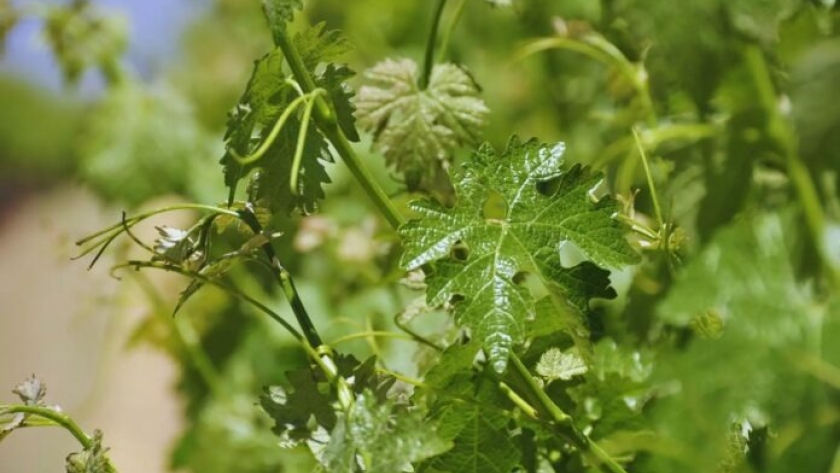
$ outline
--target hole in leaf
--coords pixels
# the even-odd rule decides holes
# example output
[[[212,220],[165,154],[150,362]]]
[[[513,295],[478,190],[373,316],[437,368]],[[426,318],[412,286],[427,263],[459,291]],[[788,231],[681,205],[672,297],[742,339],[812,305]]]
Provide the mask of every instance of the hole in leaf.
[[[513,276],[512,281],[517,285],[527,290],[535,299],[539,299],[547,295],[546,286],[539,277],[531,272],[525,271],[520,271]]]
[[[566,268],[571,268],[585,261],[587,258],[575,244],[567,240],[560,244],[559,250],[561,265]]]
[[[491,191],[484,203],[482,209],[482,216],[488,220],[505,220],[507,213],[507,206],[503,195],[497,192]]]
[[[587,193],[592,202],[596,203],[609,194],[609,190],[604,180],[600,179],[592,188],[589,189]]]
[[[536,185],[537,190],[540,194],[544,196],[549,197],[553,195],[558,191],[561,181],[561,177],[557,177],[544,181],[538,182]]]
[[[452,247],[450,251],[450,257],[456,261],[465,262],[469,257],[469,249],[467,245],[462,241],[458,241]]]

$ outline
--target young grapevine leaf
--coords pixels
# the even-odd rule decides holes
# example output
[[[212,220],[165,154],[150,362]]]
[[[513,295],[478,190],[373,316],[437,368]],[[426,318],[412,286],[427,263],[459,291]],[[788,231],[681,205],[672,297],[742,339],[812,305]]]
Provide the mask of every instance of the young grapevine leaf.
[[[305,67],[313,77],[316,85],[326,91],[334,110],[338,124],[341,129],[349,140],[355,142],[359,141],[359,137],[355,127],[355,107],[351,101],[356,92],[345,82],[354,76],[355,72],[346,65],[329,62],[349,51],[351,46],[344,36],[337,30],[325,30],[325,23],[321,22],[305,29],[295,35],[293,42]],[[319,71],[318,64],[325,64],[323,70]]]
[[[264,13],[275,37],[279,34],[285,33],[286,24],[293,20],[295,11],[300,10],[303,5],[302,0],[263,0],[262,4]]]
[[[327,142],[312,119],[302,124],[299,110],[292,114],[262,157],[246,164],[240,163],[234,155],[249,156],[267,142],[279,118],[298,97],[298,91],[283,71],[284,59],[282,51],[279,47],[256,63],[254,71],[243,95],[229,119],[226,136],[227,152],[221,161],[225,169],[225,183],[231,190],[229,201],[233,200],[237,182],[253,171],[249,187],[249,200],[266,206],[275,212],[288,213],[296,209],[308,214],[316,209],[318,201],[324,197],[322,185],[330,181],[322,163],[334,161]],[[316,86],[324,90],[334,110],[338,125],[350,141],[358,141],[351,101],[354,91],[344,82],[355,74],[346,66],[329,63],[319,72],[318,65],[349,50],[345,39],[336,31],[327,31],[322,23],[305,29],[292,38],[292,46],[298,53],[308,73],[312,76]],[[281,44],[276,36],[280,27],[285,37],[285,24],[298,2],[267,2],[266,13],[275,35],[275,43]],[[296,177],[297,189],[291,186],[294,159],[302,126],[308,128],[303,145],[301,165]]]
[[[406,248],[400,263],[404,269],[412,270],[437,261],[428,281],[427,297],[433,306],[455,299],[455,316],[482,344],[495,371],[504,372],[512,345],[523,341],[527,323],[536,316],[535,301],[529,290],[516,282],[521,273],[536,274],[549,291],[555,292],[558,300],[578,301],[571,304],[579,304],[596,294],[605,294],[605,289],[577,283],[574,275],[586,273],[586,268],[568,269],[559,264],[559,253],[563,244],[571,244],[587,258],[599,266],[614,267],[635,263],[638,257],[625,240],[620,224],[613,217],[618,208],[610,198],[595,200],[592,194],[603,178],[583,167],[561,168],[564,145],[545,146],[532,139],[524,143],[514,136],[500,157],[489,144],[483,145],[456,176],[457,205],[451,209],[429,199],[412,202],[411,206],[422,218],[410,222],[399,229]]]
[[[16,386],[12,391],[14,394],[18,395],[23,403],[30,406],[45,406],[44,400],[43,400],[46,394],[46,383],[32,375],[32,376]]]
[[[564,351],[558,348],[552,348],[544,352],[534,370],[549,383],[557,379],[564,380],[569,380],[576,376],[584,374],[588,369],[586,364],[581,356],[573,350]]]
[[[273,211],[287,213],[297,209],[307,212],[316,208],[317,201],[324,196],[321,185],[330,181],[321,161],[332,161],[325,140],[311,123],[302,124],[295,114],[290,117],[278,136],[260,159],[248,164],[240,164],[234,156],[234,151],[241,156],[248,156],[266,141],[281,114],[297,96],[294,87],[287,82],[282,67],[284,61],[281,50],[275,49],[256,63],[253,74],[243,95],[228,121],[228,128],[225,136],[227,151],[221,161],[224,167],[225,183],[231,190],[231,196],[239,180],[254,170],[259,170],[252,175],[249,192],[250,201],[261,201]],[[299,188],[294,192],[289,186],[298,134],[301,126],[310,126],[305,142],[299,176]]]
[[[424,419],[421,412],[408,409],[389,400],[383,403],[374,393],[366,390],[359,394],[348,412],[339,414],[339,419],[324,450],[323,464],[327,471],[358,471],[358,465],[362,465],[362,471],[369,473],[388,473],[404,471],[411,471],[411,464],[439,454],[451,448],[451,444],[438,436],[436,423]]]
[[[397,171],[404,174],[409,189],[436,189],[435,184],[445,173],[455,150],[464,145],[476,145],[489,110],[478,96],[478,87],[468,73],[455,64],[436,65],[433,69],[428,86],[424,91],[418,87],[417,64],[408,59],[382,61],[366,72],[365,77],[377,85],[361,87],[356,102],[360,127],[373,133],[374,146]]]
[[[101,431],[96,430],[92,438],[92,445],[81,452],[75,453],[71,453],[66,459],[66,473],[108,473],[113,471],[108,464],[108,460],[106,455],[109,449],[102,446],[103,435]]]

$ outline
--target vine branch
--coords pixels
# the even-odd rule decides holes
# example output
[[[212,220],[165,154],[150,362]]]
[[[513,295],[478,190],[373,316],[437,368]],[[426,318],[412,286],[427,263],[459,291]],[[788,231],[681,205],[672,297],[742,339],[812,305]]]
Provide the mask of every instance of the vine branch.
[[[66,430],[80,443],[85,450],[90,450],[93,446],[93,441],[72,418],[65,414],[45,406],[23,405],[8,405],[0,407],[0,411],[11,414],[16,413],[20,413],[32,415],[45,419]],[[106,470],[110,473],[116,473],[117,471],[110,459],[106,457]]]

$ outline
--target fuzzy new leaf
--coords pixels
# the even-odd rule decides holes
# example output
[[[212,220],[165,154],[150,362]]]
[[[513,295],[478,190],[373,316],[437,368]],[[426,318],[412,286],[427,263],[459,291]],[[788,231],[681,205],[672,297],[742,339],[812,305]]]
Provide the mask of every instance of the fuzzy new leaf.
[[[357,101],[359,123],[362,128],[373,133],[374,146],[398,172],[404,173],[409,189],[433,189],[435,183],[443,176],[455,150],[464,145],[474,145],[478,143],[481,128],[489,111],[478,95],[478,88],[467,72],[453,64],[443,64],[434,66],[427,89],[419,89],[416,63],[408,59],[383,61],[366,72],[365,77],[375,83],[375,86],[365,86],[360,89]]]
[[[559,379],[562,380],[569,380],[573,377],[586,373],[587,367],[584,361],[579,354],[572,350],[565,352],[558,348],[551,348],[544,353],[537,364],[535,371],[549,382]]]
[[[455,316],[482,344],[494,369],[504,372],[511,347],[523,340],[526,322],[533,319],[536,313],[534,298],[526,288],[514,281],[524,271],[538,275],[550,291],[566,290],[557,298],[579,302],[593,295],[586,286],[569,285],[566,277],[571,270],[556,264],[547,264],[546,250],[552,255],[558,255],[562,244],[572,244],[587,258],[599,266],[615,267],[636,262],[638,257],[624,239],[622,228],[612,216],[618,209],[609,197],[595,201],[591,195],[603,178],[583,167],[561,168],[564,145],[545,146],[532,139],[524,144],[515,135],[499,157],[488,143],[483,145],[456,176],[457,205],[451,209],[431,200],[414,201],[410,207],[421,216],[400,228],[405,247],[401,263],[404,269],[412,270],[437,261],[433,273],[429,276],[427,294],[430,304],[438,305],[459,296],[464,299],[455,304]],[[466,257],[458,258],[451,253],[462,246],[466,248]]]
[[[108,473],[114,470],[109,465],[106,454],[109,449],[102,446],[103,435],[101,431],[95,430],[92,440],[92,445],[81,452],[70,454],[66,459],[66,473]]]

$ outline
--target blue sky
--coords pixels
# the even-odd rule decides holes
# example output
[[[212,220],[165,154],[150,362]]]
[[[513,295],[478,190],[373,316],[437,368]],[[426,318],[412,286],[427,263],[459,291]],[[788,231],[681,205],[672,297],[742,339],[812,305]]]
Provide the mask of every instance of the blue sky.
[[[150,78],[170,61],[177,60],[180,34],[183,28],[200,10],[208,4],[208,0],[93,0],[92,4],[108,13],[116,13],[124,18],[128,26],[129,42],[126,58],[128,69],[142,78]],[[7,39],[5,54],[0,60],[0,75],[12,75],[53,90],[62,90],[62,80],[60,71],[40,35],[42,22],[34,19],[25,19],[14,28]],[[94,94],[101,88],[102,80],[97,74],[89,73],[84,76],[80,84],[79,93],[86,96]],[[13,5],[26,7],[46,3],[67,3],[53,0],[27,0],[23,1],[13,1]]]

